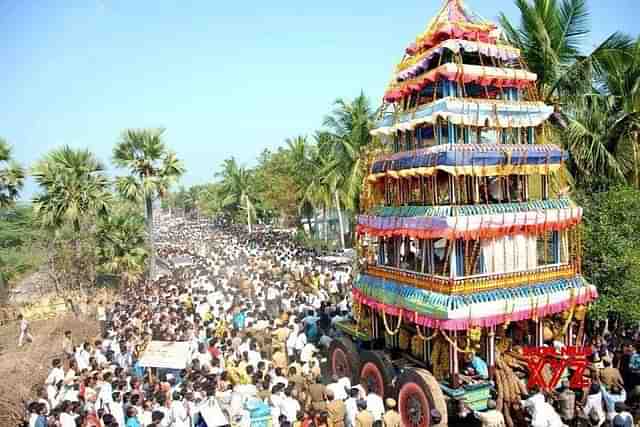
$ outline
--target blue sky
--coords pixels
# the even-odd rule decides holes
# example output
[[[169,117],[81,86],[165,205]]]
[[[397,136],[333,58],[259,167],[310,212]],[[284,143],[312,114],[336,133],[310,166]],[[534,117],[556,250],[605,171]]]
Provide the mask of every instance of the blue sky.
[[[122,128],[165,126],[168,145],[185,161],[188,171],[182,182],[187,185],[209,181],[223,159],[233,156],[249,166],[264,148],[276,148],[288,137],[317,130],[336,97],[354,97],[362,89],[377,104],[395,63],[401,58],[405,46],[421,31],[440,6],[441,0],[367,1],[362,0],[307,2],[287,0],[236,2],[231,1],[61,0],[0,0],[0,57],[3,65],[0,83],[0,135],[12,143],[17,160],[28,166],[49,150],[64,144],[89,148],[107,163]],[[617,29],[637,36],[637,21],[640,17],[640,0],[590,0],[593,32],[586,47],[595,45]],[[467,0],[468,6],[493,21],[501,10],[514,20],[518,16],[512,0]],[[24,196],[33,194],[34,186],[30,182]]]

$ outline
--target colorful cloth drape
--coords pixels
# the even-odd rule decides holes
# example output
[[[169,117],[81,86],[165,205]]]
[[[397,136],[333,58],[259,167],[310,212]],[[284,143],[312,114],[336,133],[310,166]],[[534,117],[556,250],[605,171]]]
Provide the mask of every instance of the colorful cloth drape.
[[[368,214],[372,216],[385,217],[417,217],[438,216],[442,217],[491,214],[502,213],[524,212],[548,209],[556,209],[573,207],[577,206],[570,199],[566,198],[561,199],[547,200],[536,200],[524,202],[492,204],[486,204],[462,206],[381,206],[373,208]]]
[[[444,144],[418,150],[402,152],[376,160],[371,167],[371,172],[368,178],[371,183],[386,176],[394,178],[432,175],[439,170],[453,175],[498,176],[526,174],[547,174],[556,171],[568,157],[567,152],[554,145],[492,144],[470,144],[466,145],[458,144]]]
[[[507,128],[536,127],[546,120],[553,112],[553,106],[548,106],[541,102],[509,101],[447,97],[421,106],[414,112],[407,112],[396,115],[388,113],[376,123],[375,127],[370,133],[374,135],[393,135],[398,131],[411,130],[422,124],[434,124],[438,119],[449,120],[452,124],[477,127]]]
[[[448,50],[456,54],[462,51],[469,53],[479,53],[485,56],[491,57],[505,61],[511,61],[516,60],[520,57],[520,53],[519,49],[504,45],[497,45],[475,41],[457,40],[450,39],[444,41],[437,46],[423,53],[413,57],[408,57],[399,64],[397,68],[396,81],[402,81],[413,78],[427,70],[432,59],[439,56],[446,50]]]
[[[468,295],[447,295],[403,285],[394,281],[382,279],[373,276],[361,274],[354,283],[352,292],[355,300],[377,310],[383,310],[388,314],[397,315],[401,312],[406,321],[424,326],[449,330],[465,330],[472,327],[486,327],[498,325],[510,321],[515,321],[548,316],[568,309],[573,305],[587,303],[597,298],[597,290],[580,276],[508,289],[501,289]]]
[[[523,88],[537,80],[537,74],[522,70],[490,67],[475,65],[459,65],[451,63],[446,63],[422,75],[393,85],[386,92],[383,99],[388,102],[394,102],[415,92],[419,92],[430,84],[443,80],[462,82],[466,84],[473,83],[484,86]]]
[[[434,25],[426,34],[419,36],[417,40],[406,48],[406,53],[412,56],[425,49],[428,49],[447,39],[457,39],[475,41],[494,44],[496,43],[498,34],[494,31],[496,26],[490,25],[479,25],[471,23],[466,24],[459,22],[453,23],[446,22]]]
[[[457,239],[472,240],[493,238],[506,235],[527,234],[540,234],[544,232],[562,230],[573,227],[580,223],[582,216],[582,208],[578,207],[550,209],[526,212],[485,214],[481,215],[445,217],[382,217],[366,215],[358,215],[357,233],[380,237],[405,236],[422,239],[436,239],[443,238],[451,240]]]

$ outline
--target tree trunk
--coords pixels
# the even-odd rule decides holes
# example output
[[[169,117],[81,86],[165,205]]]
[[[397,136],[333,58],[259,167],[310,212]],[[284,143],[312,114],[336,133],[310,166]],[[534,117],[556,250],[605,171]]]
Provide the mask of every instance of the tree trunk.
[[[250,203],[248,198],[246,198],[247,219],[248,229],[249,233],[253,232],[252,231],[251,218],[251,214]]]
[[[328,233],[327,214],[327,208],[326,204],[323,204],[323,237],[325,242],[329,241],[328,240]]]
[[[153,239],[153,201],[150,196],[146,196],[145,199],[146,226],[147,230],[147,234],[149,241],[149,279],[153,280],[155,273],[156,256],[155,247]]]
[[[637,146],[639,142],[638,137],[638,133],[634,133],[635,138],[632,142],[634,161],[634,165],[635,185],[636,189],[640,189],[640,176],[638,166],[638,151]]]
[[[340,238],[341,248],[344,252],[345,248],[344,231],[344,227],[341,210],[340,207],[340,203],[338,194],[337,189],[335,192],[334,190],[335,204],[336,206],[339,223],[340,233]]]
[[[81,260],[82,259],[81,248],[81,229],[79,221],[74,221],[74,228],[76,236],[73,241],[74,245],[75,253],[75,265],[76,269],[75,276],[76,287],[80,290],[81,293],[84,293],[84,289],[82,285],[81,274],[83,272],[83,268]]]
[[[2,274],[0,274],[0,304],[4,304],[8,302],[8,284],[5,283],[4,279]]]

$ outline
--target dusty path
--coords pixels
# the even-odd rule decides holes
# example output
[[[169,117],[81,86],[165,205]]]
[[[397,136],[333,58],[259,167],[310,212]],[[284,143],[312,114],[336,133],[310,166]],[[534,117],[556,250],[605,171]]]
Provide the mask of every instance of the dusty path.
[[[65,330],[71,330],[74,338],[74,344],[88,340],[93,341],[99,332],[98,323],[92,319],[75,319],[72,315],[55,319],[33,322],[31,326],[34,342],[18,349],[17,345],[18,327],[16,323],[11,323],[0,328],[0,395],[0,427],[12,427],[18,425],[23,414],[23,401],[34,398],[47,376],[51,360],[61,354],[61,347],[62,337]]]

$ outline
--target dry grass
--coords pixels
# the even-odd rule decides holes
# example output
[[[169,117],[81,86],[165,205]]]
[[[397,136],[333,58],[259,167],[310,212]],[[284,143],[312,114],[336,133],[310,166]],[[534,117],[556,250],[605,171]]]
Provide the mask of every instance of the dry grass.
[[[96,320],[76,319],[70,315],[54,319],[32,322],[31,327],[34,342],[18,348],[17,344],[18,330],[18,324],[13,322],[3,326],[0,330],[0,388],[0,426],[5,427],[19,426],[24,413],[24,402],[34,398],[47,376],[52,359],[60,355],[63,334],[65,330],[71,330],[74,338],[74,343],[89,340],[93,341],[97,336],[99,329]]]

